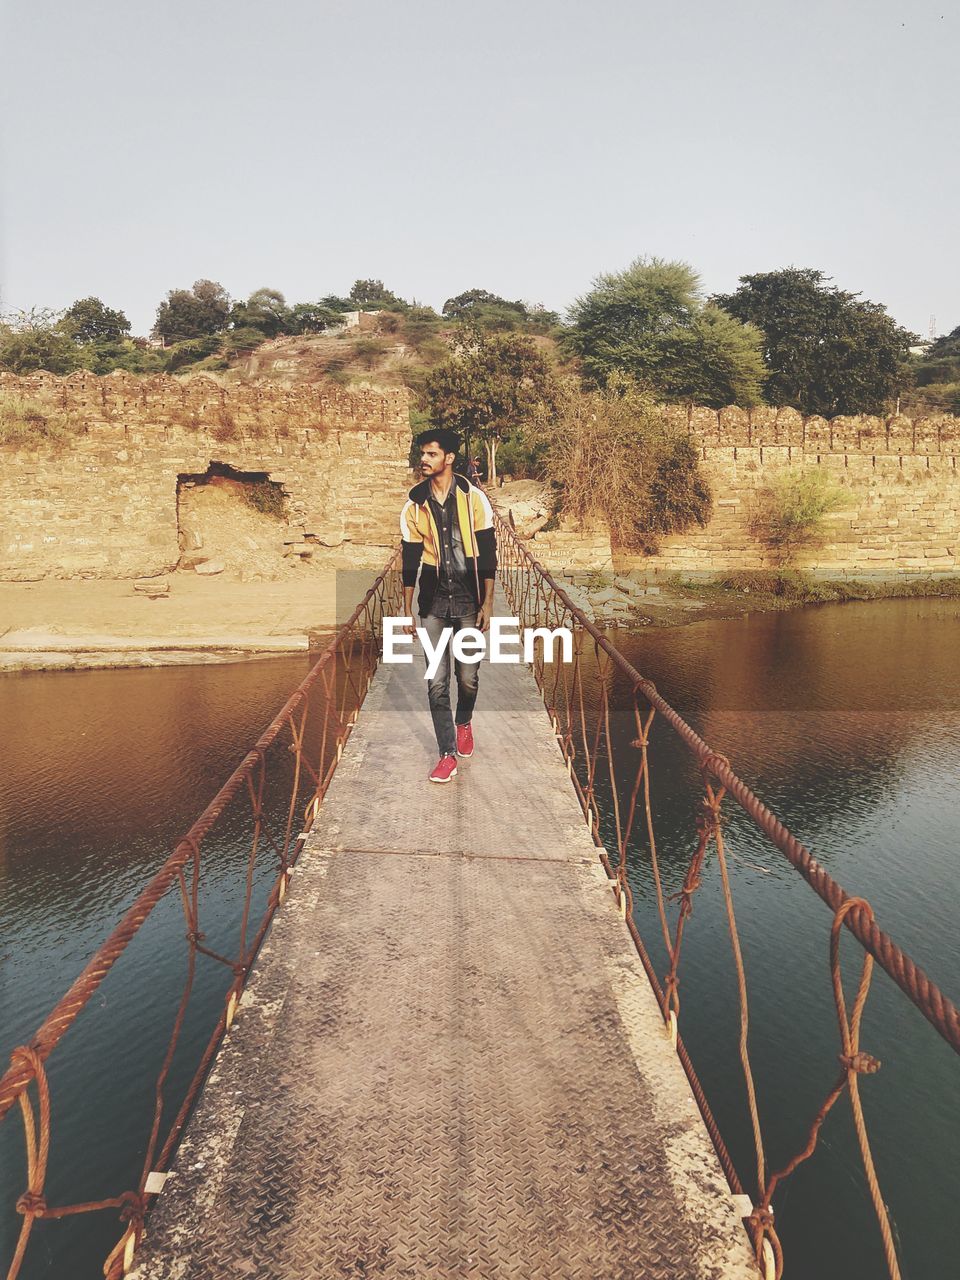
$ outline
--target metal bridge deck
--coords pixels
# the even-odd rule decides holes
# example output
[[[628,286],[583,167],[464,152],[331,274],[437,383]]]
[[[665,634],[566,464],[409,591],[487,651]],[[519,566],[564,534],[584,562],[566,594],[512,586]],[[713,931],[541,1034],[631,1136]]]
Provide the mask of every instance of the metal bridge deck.
[[[227,1277],[423,1280],[610,1280],[756,1277],[746,1235],[582,817],[534,683],[524,667],[482,664],[475,728],[478,749],[449,786],[428,785],[425,777],[436,756],[419,655],[414,666],[380,666],[274,924],[147,1228],[131,1275],[140,1280],[223,1280]]]

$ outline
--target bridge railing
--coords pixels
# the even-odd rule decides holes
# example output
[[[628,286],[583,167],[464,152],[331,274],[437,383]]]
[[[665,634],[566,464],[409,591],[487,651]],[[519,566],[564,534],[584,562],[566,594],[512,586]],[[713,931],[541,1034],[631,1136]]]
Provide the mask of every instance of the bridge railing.
[[[726,758],[712,749],[579,609],[558,581],[533,557],[511,526],[497,513],[498,573],[512,611],[523,627],[569,628],[573,637],[573,662],[545,662],[543,649],[536,650],[533,671],[584,815],[612,882],[613,891],[630,931],[733,1193],[738,1201],[763,1276],[778,1280],[784,1267],[783,1250],[774,1224],[773,1197],[795,1170],[814,1154],[825,1117],[843,1096],[848,1100],[889,1275],[899,1280],[901,1272],[888,1210],[880,1190],[860,1096],[860,1075],[876,1072],[881,1064],[860,1046],[861,1025],[875,961],[953,1049],[960,1054],[960,1011],[877,923],[869,901],[848,894],[735,773]],[[839,1072],[824,1087],[822,1101],[794,1155],[775,1170],[768,1167],[748,1038],[750,1006],[724,833],[724,805],[736,804],[833,913],[828,961],[839,1036]],[[707,854],[712,848],[718,865],[738,995],[738,1052],[750,1121],[755,1168],[754,1194],[747,1196],[679,1031],[679,980],[684,941]],[[666,723],[699,769],[703,789],[689,863],[678,894],[665,893],[651,794],[651,735],[656,717]],[[639,847],[648,855],[666,964],[658,974],[634,918],[634,896],[628,866],[628,850]],[[841,971],[841,938],[849,934],[860,947],[861,969],[852,1004],[845,993]],[[632,726],[632,740],[611,731],[612,717],[622,724],[624,716]]]
[[[282,903],[299,855],[357,716],[382,652],[382,618],[401,613],[400,577],[396,552],[347,621],[336,632],[311,670],[132,905],[31,1039],[13,1051],[9,1068],[0,1079],[0,1123],[17,1106],[23,1122],[26,1185],[15,1206],[22,1219],[7,1276],[11,1280],[19,1275],[36,1222],[115,1210],[126,1226],[103,1266],[106,1277],[115,1280],[129,1268],[142,1232],[145,1209],[162,1187],[167,1166],[221,1039],[233,1022],[246,980],[274,913]],[[52,1133],[51,1115],[57,1107],[46,1064],[74,1023],[88,1010],[99,988],[157,909],[182,911],[185,979],[138,1141],[145,1153],[138,1181],[109,1197],[55,1205],[46,1200]],[[215,1024],[184,1033],[201,965],[212,965],[224,974],[226,989]],[[57,1077],[66,1096],[76,1064],[69,1060]],[[227,885],[236,888],[235,900],[224,903],[224,867],[233,869]],[[203,907],[205,881],[218,879],[217,893]],[[100,1170],[71,1171],[71,1184],[86,1176],[96,1183]],[[126,1115],[123,1123],[136,1130],[136,1121]],[[183,1056],[194,1060],[184,1069]]]

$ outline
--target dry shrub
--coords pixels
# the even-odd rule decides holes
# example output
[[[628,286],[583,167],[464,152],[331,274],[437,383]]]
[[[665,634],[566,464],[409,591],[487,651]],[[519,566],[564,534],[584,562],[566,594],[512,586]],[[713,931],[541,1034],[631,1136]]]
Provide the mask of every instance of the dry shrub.
[[[195,410],[179,407],[173,407],[166,413],[166,421],[171,425],[179,426],[186,430],[199,431],[203,425],[199,415]]]
[[[376,323],[377,331],[382,334],[389,335],[396,335],[401,328],[403,323],[403,317],[401,313],[388,310],[384,310],[379,313]]]
[[[364,337],[357,340],[354,349],[354,354],[357,361],[368,370],[374,369],[381,361],[389,349],[389,344],[382,339],[375,337]]]
[[[275,519],[280,520],[285,518],[283,490],[281,484],[265,479],[244,484],[241,492],[246,502],[256,510]]]
[[[825,520],[827,515],[842,509],[850,504],[851,495],[826,473],[818,468],[789,468],[778,474],[773,480],[758,491],[756,506],[750,522],[751,532],[763,545],[776,565],[789,565],[800,550],[818,545],[823,541],[826,531]]]
[[[72,427],[66,415],[54,411],[42,402],[17,395],[0,395],[0,444],[34,447],[44,444],[61,446],[77,434],[77,427]]]
[[[615,542],[621,546],[655,552],[660,535],[684,530],[694,523],[705,525],[712,506],[709,488],[699,469],[699,456],[687,433],[669,423],[652,397],[627,379],[611,379],[604,390],[586,391],[573,384],[567,387],[558,413],[540,421],[528,436],[532,444],[545,445],[538,467],[558,493],[561,512],[581,523],[594,516],[604,519]]]

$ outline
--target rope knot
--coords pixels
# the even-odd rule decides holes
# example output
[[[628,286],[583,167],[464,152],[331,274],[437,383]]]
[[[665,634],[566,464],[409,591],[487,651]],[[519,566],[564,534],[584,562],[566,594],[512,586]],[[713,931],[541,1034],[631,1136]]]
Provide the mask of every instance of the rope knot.
[[[685,884],[679,895],[681,900],[679,909],[681,917],[686,918],[692,914],[693,908],[692,898],[694,893],[701,887],[701,880],[699,876],[695,876],[689,883]]]
[[[746,1221],[764,1233],[772,1231],[774,1219],[773,1210],[768,1206],[756,1206]]]
[[[198,929],[190,929],[185,935],[186,940],[195,946],[204,940],[207,935]]]
[[[17,1199],[15,1207],[17,1212],[23,1215],[30,1215],[36,1217],[41,1217],[46,1213],[47,1203],[42,1194],[27,1191]]]
[[[693,896],[700,887],[702,882],[699,875],[695,875],[686,881],[681,889],[668,897],[669,902],[680,902],[679,913],[682,918],[688,918],[693,912]]]
[[[838,1054],[839,1063],[846,1069],[861,1074],[875,1074],[880,1070],[881,1064],[880,1060],[865,1052],[860,1051],[850,1054]]]
[[[43,1071],[43,1060],[36,1048],[31,1045],[20,1045],[13,1049],[10,1056],[10,1065],[14,1066],[19,1064],[28,1068],[31,1072],[33,1077],[38,1079]]]
[[[719,781],[717,774],[717,768],[723,767],[729,770],[731,766],[728,758],[723,754],[714,752],[707,755],[700,760],[700,768],[703,775],[711,775]]]
[[[701,836],[717,836],[724,820],[719,801],[704,798],[701,802],[701,808],[696,821],[697,830]]]
[[[122,1193],[121,1199],[123,1203],[120,1210],[120,1220],[130,1224],[137,1228],[142,1226],[146,1211],[146,1207],[144,1199],[139,1193],[132,1191]]]

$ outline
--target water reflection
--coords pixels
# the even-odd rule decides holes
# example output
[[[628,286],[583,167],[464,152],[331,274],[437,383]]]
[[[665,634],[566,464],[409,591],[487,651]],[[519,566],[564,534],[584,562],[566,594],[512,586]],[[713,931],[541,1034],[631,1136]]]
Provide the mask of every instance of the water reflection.
[[[948,992],[960,993],[960,953],[955,942],[960,754],[960,602],[898,601],[820,608],[613,637],[631,659],[849,889],[871,898],[881,922]],[[0,680],[0,1055],[28,1037],[305,673],[306,656],[232,666],[26,675]],[[830,913],[746,818],[728,804],[727,844],[751,997],[751,1047],[771,1166],[791,1155],[836,1072],[837,1033],[826,964]],[[57,1106],[54,1169],[80,1168],[84,1178],[54,1173],[50,1199],[113,1193],[143,1150],[142,1123],[184,973],[183,918],[175,901],[158,911],[50,1064]],[[902,1237],[906,1276],[939,1275],[956,1252],[950,1224],[960,1185],[954,1153],[960,1148],[959,1068],[954,1056],[882,974],[867,1008],[862,1044],[885,1064],[862,1088],[880,1179]],[[836,1109],[824,1129],[821,1150],[793,1179],[776,1206],[790,1277],[867,1280],[884,1273],[847,1112]],[[711,854],[687,931],[681,972],[682,1030],[747,1186],[753,1159],[737,1061],[736,989],[715,860]],[[701,783],[687,753],[663,723],[655,723],[651,749],[652,801],[667,892],[679,889],[693,846]],[[58,1276],[94,1277],[118,1230],[110,1220],[40,1226],[27,1277]],[[22,1187],[20,1124],[0,1125],[0,1259],[18,1223],[11,1204]],[[642,833],[630,848],[638,920],[661,972],[665,961]],[[213,932],[230,930],[233,867],[225,845],[212,847],[209,885]],[[636,760],[630,690],[619,680],[614,687],[612,726],[618,758]],[[185,1032],[185,1055],[197,1049],[220,994],[215,981]],[[105,1113],[118,1118],[107,1133],[93,1119]]]
[[[306,656],[262,662],[161,670],[40,674],[0,678],[0,721],[4,728],[0,791],[0,929],[3,940],[0,1055],[29,1037],[288,696],[308,667]],[[183,914],[175,888],[159,905],[49,1062],[54,1109],[53,1150],[47,1196],[53,1204],[100,1198],[137,1183],[152,1111],[152,1090],[187,973]],[[225,954],[235,953],[248,839],[243,811],[238,806],[205,843],[200,915],[208,944]],[[36,1225],[22,1275],[94,1277],[119,1234],[115,1213],[107,1212]],[[173,1110],[220,1009],[230,972],[207,960],[201,966],[171,1076]],[[23,1185],[23,1136],[18,1113],[0,1125],[0,1259],[8,1256],[20,1224],[12,1206]],[[267,858],[256,879],[256,894],[263,898],[271,871]]]
[[[960,952],[955,944],[957,839],[960,834],[960,655],[957,602],[896,602],[840,606],[696,625],[680,631],[616,636],[616,643],[811,850],[845,888],[870,899],[881,923],[950,995],[960,993]],[[779,1166],[802,1142],[807,1125],[836,1075],[839,1044],[827,965],[830,912],[737,807],[728,800],[726,840],[750,992],[751,1050],[771,1166]],[[960,1183],[955,1153],[960,1143],[960,1062],[883,974],[878,973],[864,1020],[863,1045],[885,1062],[881,1074],[864,1082],[862,1092],[881,1182],[901,1240],[906,1275],[935,1275],[956,1251],[949,1222]],[[709,856],[686,935],[681,973],[682,1030],[747,1187],[755,1186],[754,1160],[738,1058],[736,985],[715,857]],[[825,1124],[820,1150],[778,1198],[778,1228],[787,1250],[787,1275],[871,1278],[886,1272],[845,1101]],[[698,775],[674,736],[661,724],[652,742],[652,797],[666,891],[678,890],[695,843],[694,820],[701,789]],[[638,890],[636,916],[662,974],[666,966],[645,839],[638,833],[629,854]],[[623,755],[628,724],[621,704],[614,733]],[[859,958],[855,943],[844,949],[851,988]]]

